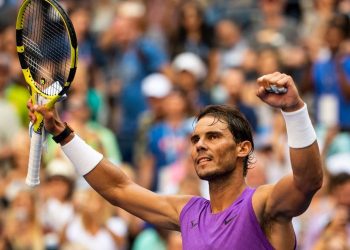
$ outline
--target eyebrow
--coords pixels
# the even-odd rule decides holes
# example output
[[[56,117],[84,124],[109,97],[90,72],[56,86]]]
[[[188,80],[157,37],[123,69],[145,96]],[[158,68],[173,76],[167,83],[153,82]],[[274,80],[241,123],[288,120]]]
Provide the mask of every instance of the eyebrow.
[[[204,133],[205,136],[212,135],[223,135],[224,133],[220,130],[216,130],[212,131],[208,131]],[[200,137],[198,134],[193,134],[190,138],[190,140],[191,142],[196,139]]]
[[[219,131],[209,131],[204,134],[206,135],[223,135],[223,132]]]

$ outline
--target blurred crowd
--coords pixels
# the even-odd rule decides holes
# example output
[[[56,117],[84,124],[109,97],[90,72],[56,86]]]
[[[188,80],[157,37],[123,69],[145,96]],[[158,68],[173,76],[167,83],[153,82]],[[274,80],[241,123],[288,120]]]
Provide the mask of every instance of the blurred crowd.
[[[186,194],[208,196],[207,184],[196,177],[189,154],[189,135],[193,128],[193,116],[204,106],[210,104],[227,104],[237,107],[249,120],[254,134],[255,146],[255,159],[248,172],[247,183],[252,187],[275,182],[291,171],[284,122],[279,111],[264,105],[255,95],[257,77],[277,71],[291,75],[297,84],[300,94],[307,105],[317,133],[326,177],[322,188],[317,194],[306,213],[293,220],[300,250],[350,250],[350,0],[197,0],[60,0],[73,22],[78,39],[79,57],[77,73],[66,100],[56,105],[62,117],[82,138],[112,161],[136,182],[152,191],[169,194]],[[0,7],[0,249],[33,250],[47,249],[106,250],[113,249],[172,250],[181,249],[181,234],[157,228],[106,202],[91,189],[82,177],[77,176],[72,166],[55,143],[48,137],[42,161],[40,185],[33,189],[25,185],[29,150],[28,119],[26,103],[29,98],[16,53],[15,22],[19,0],[2,0]]]

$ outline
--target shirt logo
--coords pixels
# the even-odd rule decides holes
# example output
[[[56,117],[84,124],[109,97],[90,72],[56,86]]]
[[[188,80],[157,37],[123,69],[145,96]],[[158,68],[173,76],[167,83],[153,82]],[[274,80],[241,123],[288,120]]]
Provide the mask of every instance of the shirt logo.
[[[226,218],[224,221],[224,225],[226,225],[230,224],[237,215],[234,216],[229,218]]]
[[[192,229],[198,225],[198,221],[192,220],[191,223],[191,229]]]

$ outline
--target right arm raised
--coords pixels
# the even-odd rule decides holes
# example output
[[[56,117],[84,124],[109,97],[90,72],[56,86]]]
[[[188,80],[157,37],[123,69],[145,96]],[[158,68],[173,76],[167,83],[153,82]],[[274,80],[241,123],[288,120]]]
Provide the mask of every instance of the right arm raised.
[[[180,213],[185,204],[190,200],[191,196],[160,195],[150,191],[136,184],[122,172],[122,170],[104,158],[92,157],[92,163],[85,159],[91,155],[99,154],[85,143],[76,135],[72,133],[65,139],[61,143],[63,150],[70,160],[72,161],[79,173],[83,174],[88,183],[101,195],[112,204],[120,207],[138,217],[153,224],[167,229],[180,230],[179,221]],[[29,110],[29,115],[33,123],[35,119],[34,111],[43,114],[45,129],[54,136],[60,134],[65,128],[65,124],[60,119],[55,109],[48,109],[42,106],[34,105],[29,101],[27,105]],[[86,166],[78,163],[85,163],[91,166]],[[74,140],[74,148],[71,147]],[[88,168],[85,172],[84,167]],[[81,152],[89,152],[86,154]]]
[[[84,176],[88,183],[101,195],[112,204],[118,206],[140,218],[153,224],[167,229],[180,230],[179,221],[180,212],[192,196],[159,195],[144,188],[131,181],[121,170],[106,159],[103,159],[93,170]]]

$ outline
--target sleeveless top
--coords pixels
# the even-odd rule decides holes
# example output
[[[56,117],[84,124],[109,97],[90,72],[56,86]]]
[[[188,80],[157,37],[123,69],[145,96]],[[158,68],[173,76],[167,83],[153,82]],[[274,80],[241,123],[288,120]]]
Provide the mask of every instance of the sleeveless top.
[[[234,249],[239,250],[269,250],[274,249],[266,237],[260,226],[253,209],[252,202],[252,197],[256,189],[246,188],[238,198],[233,202],[231,206],[221,212],[214,214],[211,211],[210,201],[200,197],[193,197],[184,207],[180,215],[180,222],[183,245],[183,250],[230,250]]]

